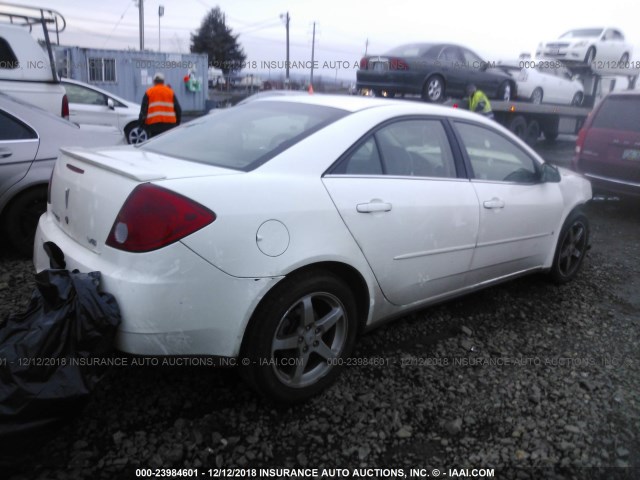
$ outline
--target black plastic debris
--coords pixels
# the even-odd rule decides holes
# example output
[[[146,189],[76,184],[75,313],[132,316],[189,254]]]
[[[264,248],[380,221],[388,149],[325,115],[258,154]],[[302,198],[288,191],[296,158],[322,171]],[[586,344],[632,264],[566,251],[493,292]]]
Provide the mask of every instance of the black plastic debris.
[[[111,351],[116,330],[120,322],[120,311],[113,295],[99,291],[101,272],[80,273],[63,270],[46,270],[36,275],[36,289],[25,312],[11,315],[0,329],[0,446],[14,445],[21,440],[34,439],[39,432],[79,411],[87,401],[90,392],[99,380],[102,372],[90,359],[107,355]]]

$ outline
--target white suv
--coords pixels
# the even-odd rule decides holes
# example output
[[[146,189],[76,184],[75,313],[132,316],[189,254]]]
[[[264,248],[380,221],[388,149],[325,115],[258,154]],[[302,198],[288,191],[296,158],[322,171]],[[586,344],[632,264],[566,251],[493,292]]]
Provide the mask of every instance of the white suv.
[[[39,16],[29,15],[31,9],[27,7],[18,7],[0,4],[0,90],[4,93],[28,102],[62,117],[68,118],[69,112],[68,103],[64,88],[60,83],[53,65],[53,56],[49,44],[47,53],[31,35],[30,30],[35,25],[42,25],[41,21],[47,22],[50,16],[61,19],[61,15],[52,11],[36,9]],[[16,23],[4,23],[5,20]]]

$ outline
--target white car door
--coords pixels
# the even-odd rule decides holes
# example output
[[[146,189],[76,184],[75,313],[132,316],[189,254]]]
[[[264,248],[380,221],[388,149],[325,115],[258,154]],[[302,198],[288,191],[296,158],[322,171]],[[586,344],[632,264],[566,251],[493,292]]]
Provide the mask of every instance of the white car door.
[[[367,259],[386,298],[396,305],[406,305],[423,299],[436,297],[463,287],[473,255],[479,223],[478,202],[474,189],[468,179],[456,176],[462,165],[456,166],[444,125],[438,119],[410,119],[387,124],[355,145],[323,179],[325,185],[345,223]]]
[[[39,143],[38,135],[34,130],[12,115],[0,109],[0,196],[26,175],[37,154]]]
[[[101,92],[82,86],[65,82],[64,85],[69,102],[70,120],[79,124],[107,125],[119,128],[117,115],[108,103],[109,97]]]
[[[494,279],[542,266],[554,246],[554,232],[559,223],[563,208],[563,201],[558,183],[542,183],[538,181],[540,165],[524,149],[496,131],[480,125],[457,121],[455,126],[461,140],[473,177],[471,183],[477,194],[480,205],[480,225],[476,248],[468,280],[472,284]]]

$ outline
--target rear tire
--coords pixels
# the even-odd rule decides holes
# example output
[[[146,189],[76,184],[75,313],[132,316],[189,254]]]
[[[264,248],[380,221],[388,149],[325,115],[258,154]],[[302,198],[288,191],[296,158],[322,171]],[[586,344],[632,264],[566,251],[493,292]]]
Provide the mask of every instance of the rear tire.
[[[423,87],[422,97],[426,102],[436,103],[440,102],[444,99],[445,89],[444,79],[438,75],[433,75],[427,79]]]
[[[526,139],[527,127],[527,123],[525,118],[521,115],[517,115],[510,120],[507,125],[507,128],[513,133],[521,139],[524,140]]]
[[[580,210],[574,210],[567,218],[560,232],[552,266],[550,276],[553,281],[559,284],[566,283],[574,279],[581,267],[589,247],[589,238],[590,228],[588,219]]]
[[[24,192],[12,200],[5,211],[3,225],[3,229],[10,244],[21,256],[30,257],[33,255],[33,247],[36,229],[40,216],[47,211],[47,188],[45,186],[31,189]]]
[[[530,120],[527,126],[525,142],[531,146],[535,145],[537,141],[540,136],[541,131],[539,122],[536,119]]]
[[[249,358],[248,366],[242,367],[244,376],[254,388],[272,400],[281,403],[294,403],[306,400],[321,392],[335,381],[341,368],[342,360],[351,354],[355,342],[358,322],[355,298],[350,288],[342,279],[324,270],[314,270],[282,280],[255,311],[247,330],[241,352],[245,364]]]
[[[534,89],[530,98],[530,102],[534,104],[541,104],[543,99],[543,91],[542,89],[538,87],[538,88]]]

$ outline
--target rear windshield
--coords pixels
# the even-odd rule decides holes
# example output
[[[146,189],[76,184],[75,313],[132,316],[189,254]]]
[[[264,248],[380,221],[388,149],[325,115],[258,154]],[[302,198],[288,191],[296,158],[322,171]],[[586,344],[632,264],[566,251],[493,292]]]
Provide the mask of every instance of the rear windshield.
[[[595,128],[603,128],[628,131],[640,132],[640,96],[619,96],[615,97],[610,97],[604,100],[597,113],[592,125]]]
[[[435,58],[435,51],[433,44],[409,44],[397,47],[387,52],[386,55],[394,56],[409,57],[419,57],[426,56],[430,58]]]
[[[593,37],[598,37],[602,34],[602,29],[581,29],[569,31],[563,34],[560,38],[566,38],[564,39],[570,38]]]
[[[185,124],[182,128],[176,129],[145,143],[138,148],[183,159],[232,169],[249,171],[268,161],[276,155],[318,130],[346,115],[347,111],[323,106],[272,101],[249,103],[226,109],[215,110],[210,114]]]

